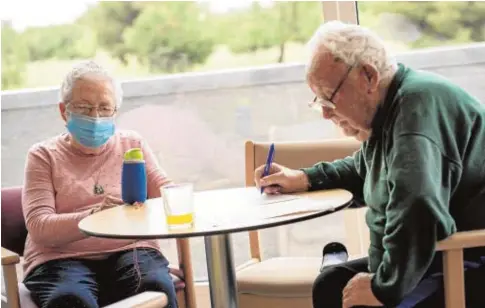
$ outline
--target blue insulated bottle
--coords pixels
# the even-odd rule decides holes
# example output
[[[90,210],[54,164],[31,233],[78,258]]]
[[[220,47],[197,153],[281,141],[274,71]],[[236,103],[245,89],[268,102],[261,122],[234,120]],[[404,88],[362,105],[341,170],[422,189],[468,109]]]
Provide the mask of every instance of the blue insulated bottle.
[[[142,150],[139,148],[133,148],[125,152],[122,170],[121,179],[122,200],[127,204],[132,205],[136,202],[144,203],[147,198],[147,180],[145,163]]]

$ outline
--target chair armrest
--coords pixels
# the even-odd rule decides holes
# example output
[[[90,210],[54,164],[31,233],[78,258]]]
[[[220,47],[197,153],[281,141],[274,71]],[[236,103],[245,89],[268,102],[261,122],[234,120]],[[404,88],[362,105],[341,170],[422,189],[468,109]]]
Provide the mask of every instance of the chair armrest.
[[[106,308],[149,308],[155,308],[166,307],[168,304],[167,295],[166,297],[165,293],[148,291],[130,297],[105,307]]]
[[[17,264],[20,262],[20,258],[19,255],[7,249],[2,247],[1,250],[1,264],[4,265]]]
[[[169,264],[168,269],[169,269],[169,273],[177,277],[181,280],[183,281],[185,280],[185,276],[183,270],[179,269],[181,268],[176,267],[173,265]]]
[[[482,230],[466,231],[458,232],[439,242],[437,244],[436,250],[440,251],[447,250],[455,250],[460,249],[477,247],[481,247],[485,246],[485,229],[480,229]]]
[[[248,261],[236,267],[235,271],[237,272],[251,266],[260,262],[262,262],[259,259],[253,258]]]
[[[17,271],[16,265],[19,261],[15,262],[15,258],[16,256],[18,261],[18,255],[13,253],[6,249],[2,248],[2,275],[4,287],[2,287],[2,295],[1,293],[2,301],[2,308],[3,306],[3,302],[6,302],[8,307],[13,308],[20,308],[20,301],[18,284]],[[4,251],[10,253],[10,256],[4,255]],[[7,259],[8,256],[12,259]],[[6,261],[4,262],[4,257]]]

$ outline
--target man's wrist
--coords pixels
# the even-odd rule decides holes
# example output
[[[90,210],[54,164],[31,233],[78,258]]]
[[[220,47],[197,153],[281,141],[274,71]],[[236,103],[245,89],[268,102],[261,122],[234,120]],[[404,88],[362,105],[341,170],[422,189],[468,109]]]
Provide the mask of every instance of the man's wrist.
[[[389,292],[386,292],[386,290],[380,286],[377,280],[378,278],[375,272],[371,278],[371,291],[375,298],[381,302],[384,306],[385,307],[394,307],[398,305],[400,301],[401,300],[396,300],[391,297],[393,296],[389,296]]]
[[[299,170],[300,175],[299,176],[300,181],[301,183],[301,187],[306,191],[308,191],[311,187],[311,183],[308,176],[303,170]]]
[[[306,168],[300,168],[299,170],[303,172],[305,177],[304,179],[306,183],[307,190],[309,191],[321,189],[320,184],[322,183],[319,179],[321,176],[318,171],[315,167],[310,167]]]
[[[307,174],[300,169],[301,170],[297,170],[298,174],[298,191],[308,191],[310,188],[310,179],[309,179]]]

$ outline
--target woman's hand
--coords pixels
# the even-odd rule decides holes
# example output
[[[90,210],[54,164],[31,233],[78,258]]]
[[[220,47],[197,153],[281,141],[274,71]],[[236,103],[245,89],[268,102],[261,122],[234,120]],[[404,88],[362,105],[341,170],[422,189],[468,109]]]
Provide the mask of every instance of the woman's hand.
[[[101,203],[93,208],[91,212],[91,214],[93,214],[103,210],[111,208],[124,204],[124,201],[119,198],[111,196],[112,195],[107,195]]]

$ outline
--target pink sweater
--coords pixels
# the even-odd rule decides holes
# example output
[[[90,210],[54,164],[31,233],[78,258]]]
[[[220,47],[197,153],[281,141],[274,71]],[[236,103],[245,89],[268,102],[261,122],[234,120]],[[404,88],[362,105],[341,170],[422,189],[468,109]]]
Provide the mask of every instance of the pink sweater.
[[[104,258],[110,253],[140,247],[148,247],[160,249],[156,241],[117,240],[89,237],[79,231],[78,223],[89,214],[91,209],[102,201],[106,194],[121,198],[121,173],[124,151],[134,147],[141,147],[145,156],[148,184],[148,198],[160,197],[159,187],[170,182],[157,164],[152,151],[139,135],[130,131],[118,131],[103,147],[99,154],[94,155],[84,154],[69,144],[70,135],[64,134],[35,145],[29,150],[25,171],[25,180],[22,201],[23,211],[28,231],[24,255],[24,269],[25,275],[38,265],[50,260],[72,257],[91,259],[96,258]],[[94,195],[93,190],[96,178],[105,191],[104,195]]]

